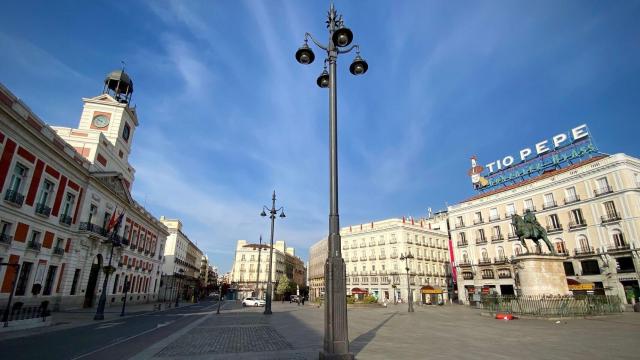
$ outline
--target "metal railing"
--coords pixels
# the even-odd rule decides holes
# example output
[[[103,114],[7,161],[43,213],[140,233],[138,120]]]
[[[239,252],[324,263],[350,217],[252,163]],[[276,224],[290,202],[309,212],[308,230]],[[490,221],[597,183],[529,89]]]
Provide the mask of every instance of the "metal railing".
[[[504,236],[502,234],[498,234],[496,235],[492,235],[491,240],[492,238],[492,242],[498,242],[504,240]]]
[[[611,186],[607,185],[605,186],[594,190],[594,194],[596,197],[611,193],[613,192],[613,190]]]
[[[102,236],[106,236],[106,231],[100,226],[87,222],[81,222],[79,228],[80,231],[88,231],[96,234]]]
[[[66,215],[62,214],[64,215],[60,215],[59,219],[59,223],[67,226],[71,225],[72,219],[70,216]]]
[[[614,244],[612,245],[608,245],[607,248],[608,251],[623,251],[630,250],[630,244]]]
[[[485,238],[478,238],[475,240],[475,244],[478,245],[487,244],[487,239]]]
[[[559,226],[546,226],[547,232],[548,233],[560,232],[563,231],[563,226],[561,225],[557,225]]]
[[[573,221],[569,222],[569,229],[573,229],[585,227],[587,226],[586,221],[583,220],[580,222]]]
[[[484,295],[478,306],[489,311],[515,314],[520,315],[547,317],[554,316],[567,317],[597,315],[618,313],[622,312],[621,299],[615,295],[577,295],[573,296],[569,295],[561,296],[516,296]]]
[[[39,306],[30,306],[26,307],[20,302],[14,304],[9,311],[7,321],[13,321],[33,319],[38,318],[42,318],[45,322],[47,316],[50,316],[50,312],[48,308],[49,302],[45,301]],[[4,308],[0,310],[0,314],[5,314],[3,313],[7,310]]]
[[[595,254],[594,248],[592,247],[588,247],[584,248],[576,248],[575,247],[574,252],[576,256],[583,255],[590,255]]]
[[[13,238],[13,237],[7,234],[0,234],[0,243],[3,244],[9,244],[12,242]]]
[[[460,222],[462,223],[456,223],[455,226],[456,229],[465,227],[464,222]]]
[[[500,215],[495,215],[497,216],[490,216],[489,219],[490,222],[496,221],[500,220]]]
[[[477,218],[473,220],[474,225],[480,224],[484,223],[484,220],[481,218]]]
[[[576,196],[566,197],[564,200],[564,204],[567,205],[581,201],[580,200],[580,196],[578,195],[574,195]]]
[[[14,190],[8,189],[5,194],[4,200],[6,201],[14,204],[20,206],[23,204],[24,200],[24,195],[20,194],[18,191]]]
[[[458,241],[457,244],[458,247],[463,247],[468,246],[468,242],[466,241]]]
[[[543,204],[543,208],[544,210],[557,207],[558,206],[556,201],[554,199],[553,201],[545,202]]]
[[[36,241],[29,241],[27,244],[27,249],[36,250],[36,251],[40,251],[42,244]]]
[[[64,256],[64,248],[60,247],[54,247],[53,250],[53,254],[62,256],[63,254]]]
[[[606,223],[613,222],[621,220],[621,218],[620,214],[616,211],[614,212],[610,212],[603,216],[601,216],[601,221],[602,223]]]
[[[38,214],[48,217],[49,216],[51,212],[51,208],[45,204],[41,203],[37,203],[35,209],[35,213]]]

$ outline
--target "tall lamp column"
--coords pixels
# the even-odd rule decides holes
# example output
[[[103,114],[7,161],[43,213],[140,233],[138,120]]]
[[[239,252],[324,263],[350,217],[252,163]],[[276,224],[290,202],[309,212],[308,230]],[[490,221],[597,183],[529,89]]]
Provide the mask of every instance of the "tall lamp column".
[[[338,55],[347,53],[356,48],[356,56],[349,68],[352,75],[362,75],[367,71],[368,65],[365,60],[360,57],[358,45],[349,46],[354,38],[351,30],[345,26],[341,15],[338,15],[332,2],[328,13],[327,26],[329,34],[328,44],[324,45],[319,42],[309,33],[305,34],[304,44],[298,49],[295,55],[297,61],[304,65],[314,62],[315,56],[308,44],[309,38],[317,46],[326,52],[323,71],[317,79],[317,85],[322,88],[329,88],[329,158],[330,196],[329,230],[328,243],[328,255],[325,265],[326,294],[324,339],[323,350],[319,353],[321,359],[353,359],[354,355],[349,352],[348,327],[346,305],[346,269],[344,261],[341,255],[341,239],[339,231],[338,192],[337,119],[337,73],[336,66]],[[325,68],[328,62],[330,71]]]
[[[413,303],[413,295],[411,291],[410,280],[409,266],[408,261],[409,259],[413,259],[415,257],[410,253],[409,253],[405,256],[401,254],[400,259],[401,260],[405,260],[405,263],[407,275],[407,279],[408,301],[408,312],[414,312]]]
[[[279,218],[286,218],[283,207],[276,209],[275,205],[276,199],[275,189],[272,198],[272,206],[270,210],[267,206],[263,206],[263,210],[260,215],[265,218],[267,215],[266,211],[270,214],[271,224],[270,250],[269,259],[269,269],[265,306],[264,315],[271,315],[272,313],[271,309],[272,297],[272,277],[273,255],[274,227],[276,215],[280,213]]]

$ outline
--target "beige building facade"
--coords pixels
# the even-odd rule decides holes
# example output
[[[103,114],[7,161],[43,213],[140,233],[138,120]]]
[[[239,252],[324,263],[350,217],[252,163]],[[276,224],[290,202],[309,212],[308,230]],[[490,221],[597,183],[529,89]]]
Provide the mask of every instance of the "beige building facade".
[[[309,253],[308,283],[309,287],[309,301],[315,301],[324,297],[325,291],[324,273],[325,269],[325,264],[328,254],[328,243],[326,237],[311,246]]]
[[[203,253],[188,237],[182,230],[183,228],[182,222],[178,219],[168,219],[161,215],[160,220],[166,227],[169,233],[167,237],[164,252],[165,261],[163,267],[163,289],[161,289],[161,294],[166,296],[166,300],[171,300],[178,296],[183,299],[188,300],[192,298],[200,289],[200,272]]]
[[[522,215],[528,210],[534,213],[539,223],[547,229],[548,237],[556,252],[567,256],[564,265],[570,288],[576,292],[584,291],[619,296],[628,301],[639,296],[638,274],[640,239],[640,160],[624,154],[600,155],[562,169],[546,172],[538,177],[513,185],[478,195],[448,208],[451,222],[458,290],[461,299],[466,303],[474,300],[474,294],[486,293],[515,294],[519,292],[516,270],[511,264],[512,257],[527,252],[516,236],[514,227],[511,223],[513,214]],[[527,240],[529,249],[534,250],[534,244]],[[547,252],[546,245],[541,245],[542,252]]]
[[[365,294],[373,295],[381,302],[407,301],[408,297],[406,261],[400,259],[402,255],[412,254],[413,259],[408,260],[409,274],[409,282],[414,302],[430,303],[437,301],[447,301],[449,297],[448,288],[450,277],[450,268],[448,244],[448,236],[446,224],[446,213],[424,219],[395,218],[341,228],[342,246],[342,256],[346,264],[346,274],[347,294],[360,297]]]

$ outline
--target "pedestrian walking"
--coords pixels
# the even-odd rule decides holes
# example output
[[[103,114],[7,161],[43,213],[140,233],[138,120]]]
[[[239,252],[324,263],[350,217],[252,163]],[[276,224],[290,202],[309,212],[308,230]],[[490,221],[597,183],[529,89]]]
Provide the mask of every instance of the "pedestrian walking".
[[[305,299],[304,295],[301,300],[302,302],[303,307],[304,305]]]

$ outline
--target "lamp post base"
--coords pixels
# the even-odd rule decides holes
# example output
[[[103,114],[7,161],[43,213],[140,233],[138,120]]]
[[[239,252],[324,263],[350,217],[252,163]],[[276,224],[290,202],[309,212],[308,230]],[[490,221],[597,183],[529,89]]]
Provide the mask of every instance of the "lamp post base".
[[[336,360],[351,360],[355,359],[354,354],[352,353],[338,354],[332,353],[328,353],[322,350],[319,354],[319,359]]]

